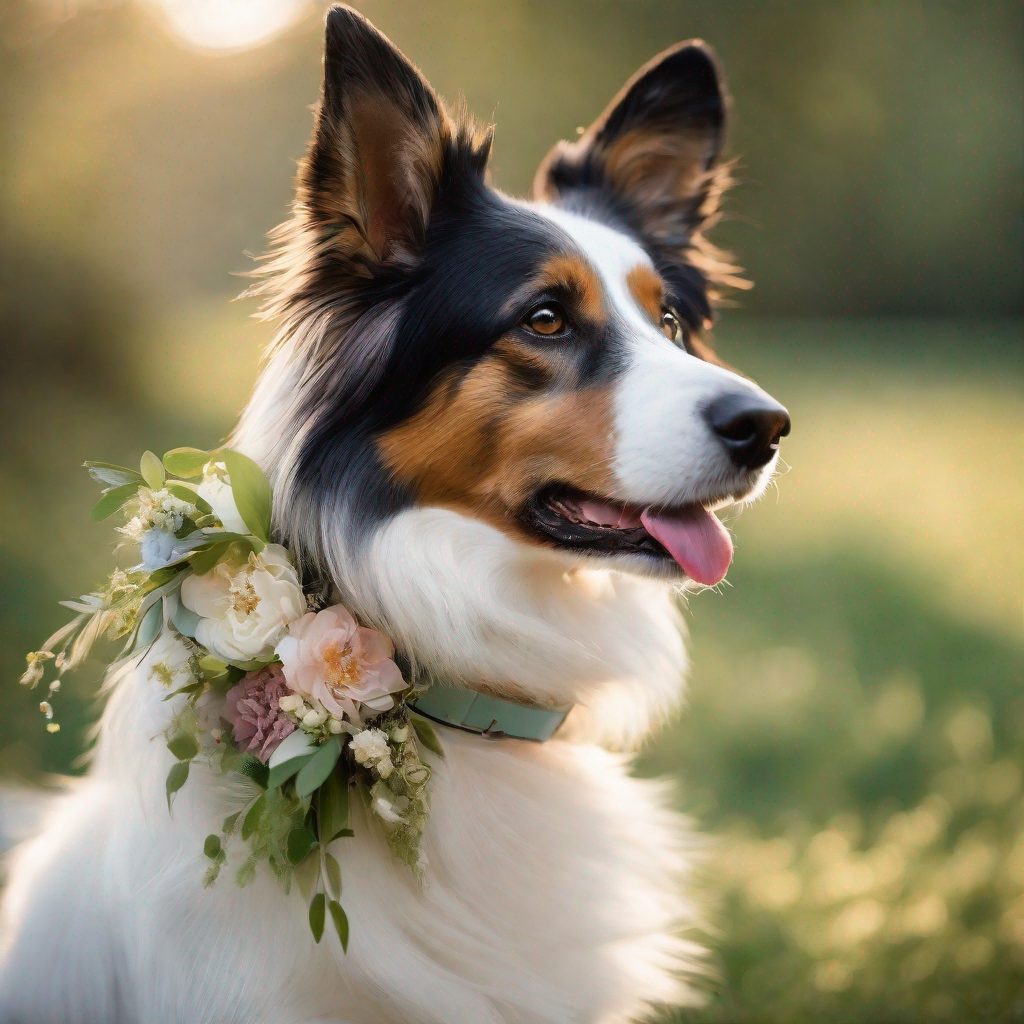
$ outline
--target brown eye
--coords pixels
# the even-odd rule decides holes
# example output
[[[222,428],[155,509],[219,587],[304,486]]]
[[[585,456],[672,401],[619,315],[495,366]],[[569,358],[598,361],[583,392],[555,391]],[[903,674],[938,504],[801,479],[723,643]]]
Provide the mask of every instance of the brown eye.
[[[550,336],[558,334],[565,330],[566,324],[565,318],[562,312],[556,305],[546,305],[533,309],[522,325],[532,332],[542,336]]]
[[[681,337],[681,325],[676,315],[672,311],[665,309],[662,314],[660,324],[662,331],[668,339],[674,342],[678,342]]]

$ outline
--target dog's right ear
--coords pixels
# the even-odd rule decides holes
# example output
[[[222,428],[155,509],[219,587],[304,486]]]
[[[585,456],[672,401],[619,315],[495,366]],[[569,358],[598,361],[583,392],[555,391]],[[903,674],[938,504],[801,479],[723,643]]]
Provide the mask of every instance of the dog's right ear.
[[[455,130],[441,102],[415,66],[361,15],[346,6],[335,6],[327,14],[323,82],[312,140],[300,171],[298,199],[315,230],[346,258],[365,265],[404,264],[414,257],[425,231]]]

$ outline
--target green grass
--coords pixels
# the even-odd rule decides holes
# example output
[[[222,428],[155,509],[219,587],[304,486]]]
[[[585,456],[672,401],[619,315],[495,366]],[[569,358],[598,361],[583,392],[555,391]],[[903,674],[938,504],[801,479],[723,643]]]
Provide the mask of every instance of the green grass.
[[[789,405],[796,425],[784,451],[788,468],[762,502],[734,521],[738,555],[726,588],[691,600],[692,683],[689,710],[646,751],[641,770],[677,777],[681,804],[713,838],[701,886],[712,909],[714,961],[709,1007],[670,1017],[675,1024],[909,1024],[921,1021],[1024,1021],[1024,808],[1021,771],[1024,729],[1024,654],[1020,641],[1022,550],[1015,533],[1024,499],[1020,431],[1024,410],[1019,325],[927,323],[753,323],[727,317],[719,343],[723,353]],[[87,588],[104,569],[108,531],[87,521],[92,488],[75,467],[86,457],[132,460],[145,447],[213,443],[227,428],[247,388],[254,360],[238,307],[153,325],[153,337],[169,342],[124,351],[120,362],[129,385],[112,395],[56,381],[27,382],[18,395],[22,413],[3,452],[5,531],[0,546],[3,673],[10,682],[0,727],[0,773],[22,778],[69,769],[83,746],[98,666],[64,694],[60,736],[45,737],[32,697],[14,685],[22,655],[61,620],[55,600]]]

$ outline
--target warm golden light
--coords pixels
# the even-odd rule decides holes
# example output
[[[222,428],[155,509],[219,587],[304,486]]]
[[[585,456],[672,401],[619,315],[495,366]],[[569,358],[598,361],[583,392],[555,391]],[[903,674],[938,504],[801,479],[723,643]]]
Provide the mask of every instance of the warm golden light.
[[[217,52],[233,52],[258,46],[269,41],[290,26],[299,16],[306,5],[305,0],[150,0],[160,12],[167,27],[181,42],[198,49]]]

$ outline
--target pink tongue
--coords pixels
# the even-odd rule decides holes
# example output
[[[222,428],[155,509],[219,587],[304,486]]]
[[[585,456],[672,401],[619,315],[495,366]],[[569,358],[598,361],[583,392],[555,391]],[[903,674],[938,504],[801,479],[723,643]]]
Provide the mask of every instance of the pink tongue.
[[[665,548],[688,576],[696,582],[712,586],[724,579],[732,559],[733,547],[730,535],[713,513],[701,507],[697,506],[675,515],[655,515],[648,509],[641,514],[641,522],[646,531]]]

